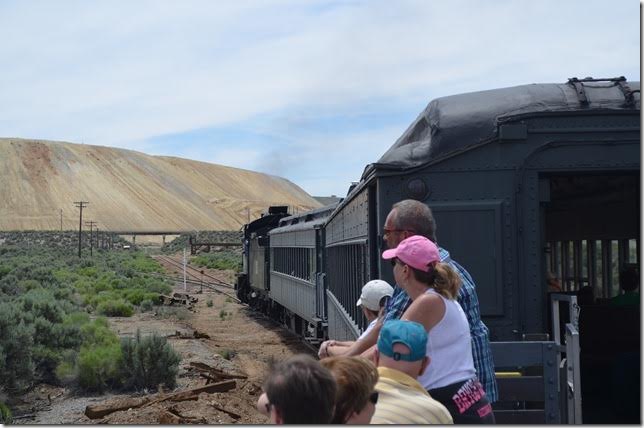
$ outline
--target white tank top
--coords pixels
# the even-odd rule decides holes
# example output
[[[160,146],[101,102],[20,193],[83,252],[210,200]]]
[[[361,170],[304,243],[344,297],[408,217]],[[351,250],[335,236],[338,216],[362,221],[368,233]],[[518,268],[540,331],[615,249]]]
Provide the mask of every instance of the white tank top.
[[[431,359],[429,365],[423,374],[418,379],[419,383],[427,390],[446,386],[475,377],[476,373],[473,363],[470,331],[467,319],[459,303],[455,300],[446,299],[433,289],[429,289],[426,293],[438,295],[445,303],[445,312],[443,317],[428,333],[427,349],[426,354]]]

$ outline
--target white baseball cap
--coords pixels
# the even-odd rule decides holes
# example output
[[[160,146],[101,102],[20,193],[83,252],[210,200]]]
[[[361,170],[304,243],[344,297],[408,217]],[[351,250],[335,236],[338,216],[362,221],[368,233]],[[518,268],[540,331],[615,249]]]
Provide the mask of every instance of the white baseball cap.
[[[378,311],[380,308],[380,300],[385,296],[392,297],[394,289],[385,281],[378,279],[367,282],[361,290],[361,295],[357,302],[357,306],[363,306],[368,309],[374,311]]]

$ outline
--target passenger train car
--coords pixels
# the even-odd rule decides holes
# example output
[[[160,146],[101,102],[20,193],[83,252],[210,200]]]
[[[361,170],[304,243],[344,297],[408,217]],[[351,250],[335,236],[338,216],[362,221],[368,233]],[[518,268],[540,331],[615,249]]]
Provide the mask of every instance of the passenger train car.
[[[600,303],[619,293],[617,272],[627,264],[640,265],[640,84],[621,77],[612,79],[572,78],[562,84],[535,84],[450,96],[433,100],[378,162],[367,165],[360,180],[339,204],[294,216],[269,214],[246,226],[245,269],[237,283],[239,297],[273,315],[314,344],[325,338],[354,340],[366,325],[356,304],[362,285],[376,277],[394,283],[391,266],[381,260],[383,224],[392,204],[407,197],[427,203],[436,218],[438,244],[450,251],[452,257],[468,269],[476,283],[482,318],[490,329],[492,341],[515,342],[537,337],[551,340],[560,326],[551,326],[551,296],[547,288],[548,277],[559,277],[563,295],[572,295],[583,286],[591,287]],[[558,422],[565,419],[556,407],[546,399],[544,422]],[[635,338],[639,353],[639,327],[628,326],[626,334]],[[596,422],[611,422],[610,416],[583,412]],[[620,318],[610,308],[596,317]],[[584,338],[583,322],[593,323],[583,311],[579,327]],[[255,268],[257,257],[265,264],[261,276]],[[610,366],[585,366],[609,372]],[[639,320],[639,307],[633,314],[631,319]],[[267,226],[258,233],[254,224]],[[501,350],[494,358],[503,361]]]

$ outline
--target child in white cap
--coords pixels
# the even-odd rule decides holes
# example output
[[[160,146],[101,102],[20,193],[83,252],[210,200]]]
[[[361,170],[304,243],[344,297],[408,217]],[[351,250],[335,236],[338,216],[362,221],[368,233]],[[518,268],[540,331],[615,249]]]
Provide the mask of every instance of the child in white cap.
[[[327,340],[321,344],[318,355],[320,359],[332,356],[338,356],[346,354],[352,345],[367,335],[372,328],[376,325],[380,311],[385,307],[387,301],[393,294],[393,287],[383,280],[378,279],[367,282],[362,288],[361,295],[356,304],[358,306],[362,308],[363,313],[369,324],[365,330],[356,341],[343,341]]]

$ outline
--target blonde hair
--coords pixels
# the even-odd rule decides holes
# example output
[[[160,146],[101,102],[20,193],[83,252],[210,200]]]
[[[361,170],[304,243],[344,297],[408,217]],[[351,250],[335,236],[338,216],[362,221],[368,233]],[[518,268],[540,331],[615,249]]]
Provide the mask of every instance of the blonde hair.
[[[448,299],[452,300],[456,300],[462,284],[460,276],[448,264],[442,263],[436,263],[432,265],[431,264],[429,272],[425,272],[408,265],[410,269],[411,269],[416,280],[427,285],[427,286],[435,289],[439,294]]]
[[[353,412],[359,412],[366,406],[370,396],[371,395],[378,380],[378,373],[376,367],[368,360],[362,357],[354,356],[351,357],[341,356],[322,359],[320,363],[331,372],[336,381],[337,386],[335,398],[335,410],[331,424],[344,424]]]

